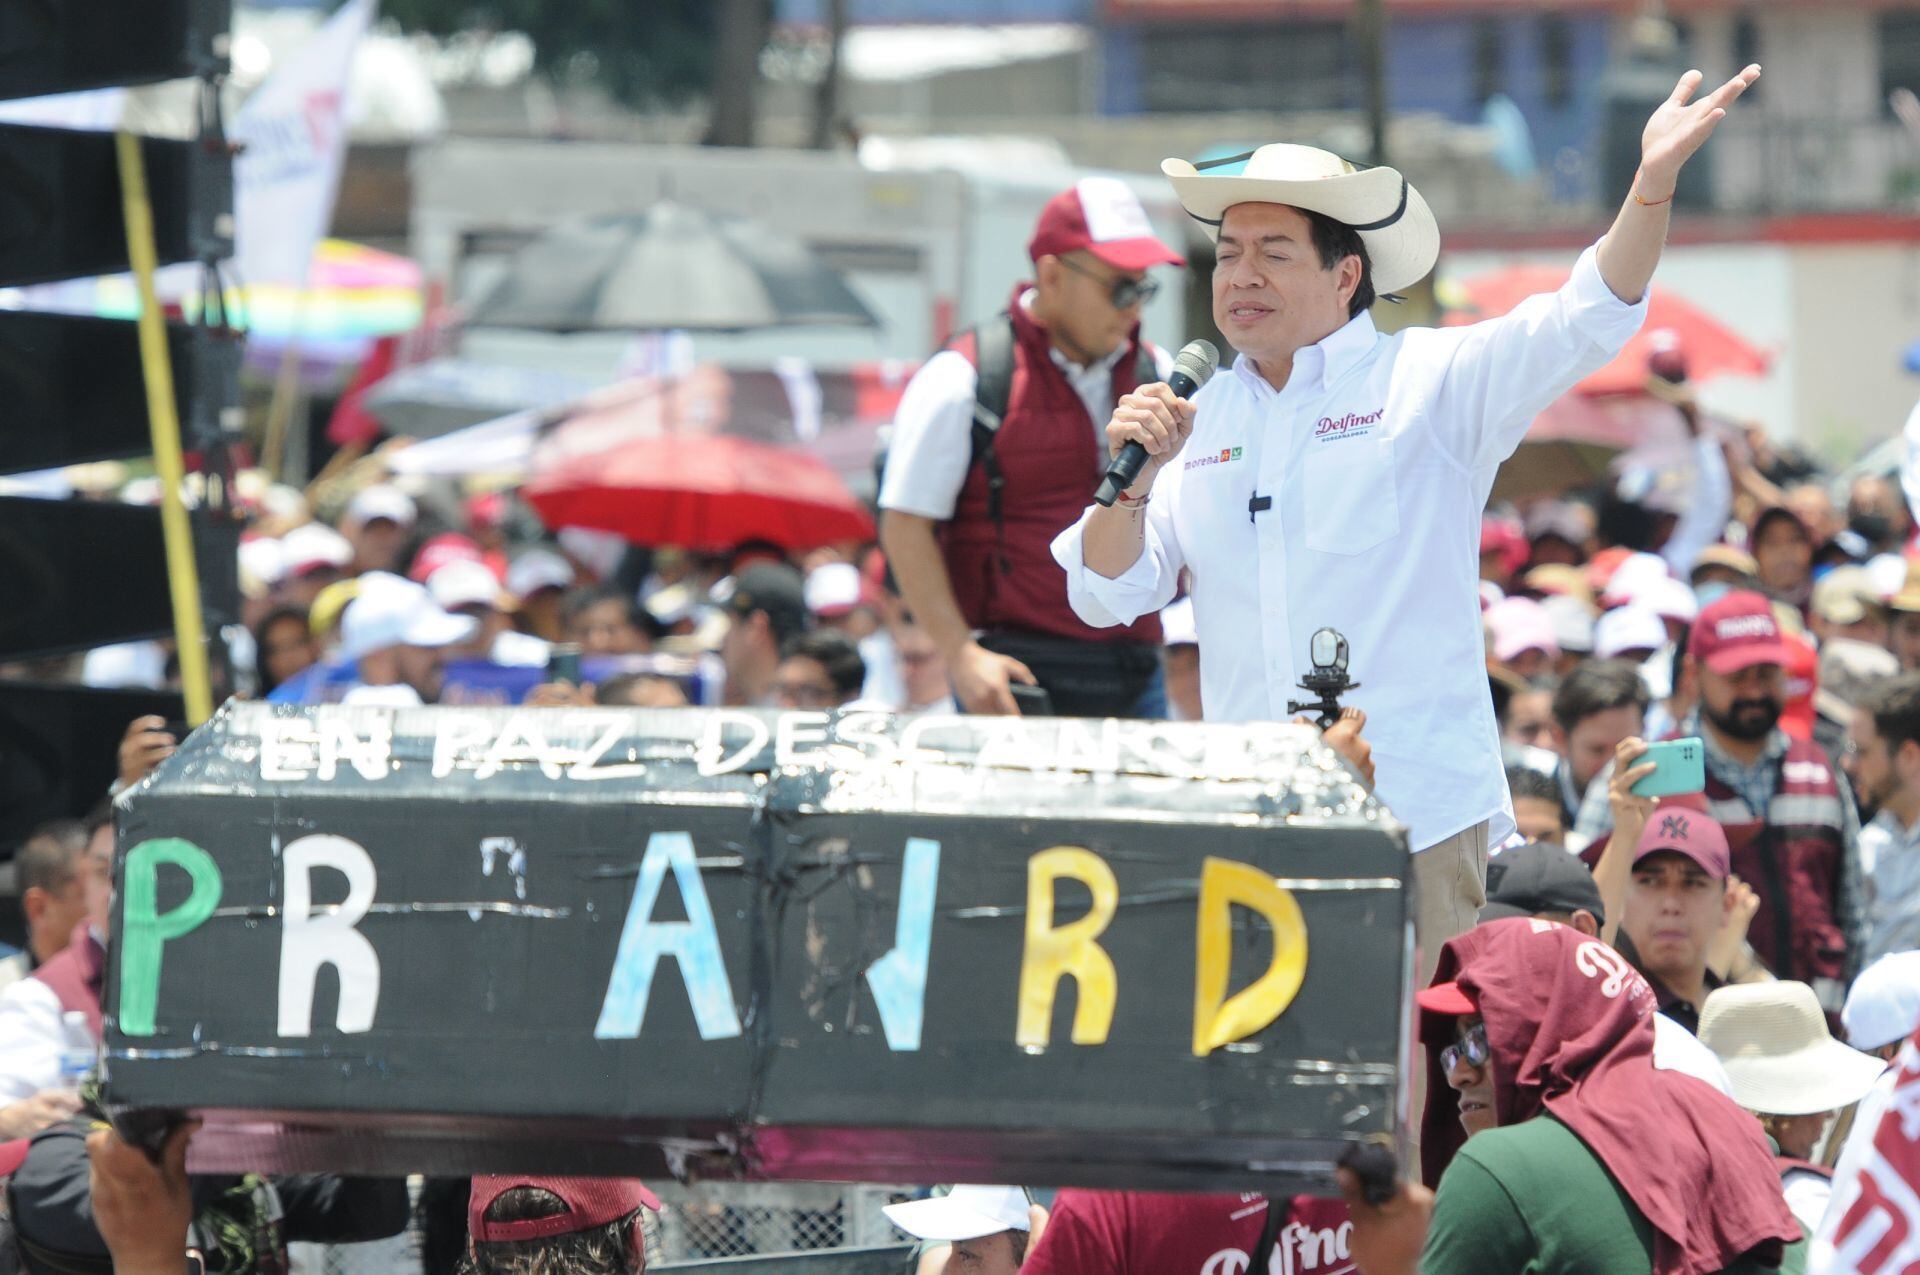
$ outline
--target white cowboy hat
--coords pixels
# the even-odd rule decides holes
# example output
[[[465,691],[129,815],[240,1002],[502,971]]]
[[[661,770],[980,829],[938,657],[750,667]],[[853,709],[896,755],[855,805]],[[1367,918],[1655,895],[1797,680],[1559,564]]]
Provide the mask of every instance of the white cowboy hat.
[[[1206,226],[1209,237],[1216,240],[1226,210],[1239,203],[1274,203],[1317,212],[1357,229],[1367,250],[1375,288],[1380,293],[1394,293],[1421,280],[1436,264],[1440,231],[1426,202],[1398,171],[1387,167],[1365,168],[1315,147],[1275,142],[1243,155],[1196,164],[1182,159],[1164,159],[1161,166],[1187,213]]]
[[[1839,1042],[1830,1035],[1817,997],[1807,984],[1781,981],[1725,986],[1708,995],[1700,1020],[1699,1038],[1719,1056],[1732,1082],[1733,1099],[1748,1110],[1769,1115],[1802,1115],[1832,1111],[1862,1099],[1887,1066],[1883,1061]]]

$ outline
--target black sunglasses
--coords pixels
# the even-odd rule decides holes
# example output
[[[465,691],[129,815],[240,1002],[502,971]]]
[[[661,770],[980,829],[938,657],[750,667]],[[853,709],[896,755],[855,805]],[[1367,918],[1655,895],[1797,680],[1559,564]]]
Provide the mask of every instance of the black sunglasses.
[[[1058,257],[1061,264],[1076,272],[1111,286],[1110,299],[1115,308],[1123,310],[1150,300],[1160,292],[1160,282],[1151,278],[1111,278],[1083,266],[1066,257]]]
[[[1490,1051],[1484,1021],[1469,1028],[1460,1040],[1443,1048],[1440,1057],[1443,1073],[1451,1073],[1463,1058],[1472,1067],[1479,1069],[1485,1067],[1490,1058]]]

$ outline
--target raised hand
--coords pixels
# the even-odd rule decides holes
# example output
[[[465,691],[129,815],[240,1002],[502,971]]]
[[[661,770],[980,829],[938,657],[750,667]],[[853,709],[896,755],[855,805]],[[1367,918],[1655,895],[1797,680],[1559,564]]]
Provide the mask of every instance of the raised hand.
[[[1753,63],[1702,100],[1692,100],[1704,77],[1698,69],[1683,74],[1672,94],[1654,113],[1642,134],[1641,188],[1637,192],[1643,201],[1657,203],[1672,195],[1681,167],[1704,145],[1735,100],[1760,77],[1761,68]]]

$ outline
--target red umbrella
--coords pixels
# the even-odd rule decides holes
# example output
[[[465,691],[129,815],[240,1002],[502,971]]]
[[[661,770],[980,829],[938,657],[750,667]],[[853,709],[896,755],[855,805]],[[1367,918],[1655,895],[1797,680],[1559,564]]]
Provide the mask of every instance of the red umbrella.
[[[1591,395],[1642,392],[1649,376],[1649,358],[1663,348],[1676,348],[1682,353],[1690,377],[1698,381],[1718,375],[1760,375],[1767,371],[1772,355],[1698,308],[1667,290],[1653,288],[1646,323],[1617,358],[1579,383],[1576,390]],[[1568,278],[1568,270],[1554,267],[1514,266],[1464,282],[1461,287],[1470,304],[1447,315],[1446,324],[1455,326],[1505,314],[1529,296],[1557,290]]]
[[[1500,467],[1491,495],[1492,502],[1518,502],[1555,496],[1605,475],[1614,457],[1638,441],[1635,432],[1585,396],[1571,392],[1554,401],[1535,418],[1514,454]]]
[[[808,453],[722,434],[662,434],[635,439],[603,451],[564,457],[538,472],[521,491],[549,527],[575,526],[615,532],[640,545],[675,545],[697,551],[723,551],[749,540],[765,540],[796,552],[844,540],[868,541],[876,535],[872,518],[837,475]]]

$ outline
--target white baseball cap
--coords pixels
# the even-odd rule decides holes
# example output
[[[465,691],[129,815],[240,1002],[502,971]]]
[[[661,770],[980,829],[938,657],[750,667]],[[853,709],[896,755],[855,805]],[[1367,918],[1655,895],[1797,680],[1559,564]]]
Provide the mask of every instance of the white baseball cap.
[[[1648,607],[1635,604],[1610,610],[1600,617],[1595,627],[1594,654],[1601,658],[1614,658],[1632,650],[1657,651],[1668,643],[1667,630],[1661,616]]]
[[[273,537],[257,536],[242,540],[238,548],[238,567],[243,593],[250,597],[261,597],[282,579],[288,569],[283,541]]]
[[[1638,600],[1640,594],[1652,581],[1670,579],[1671,574],[1665,561],[1652,553],[1636,552],[1623,559],[1609,578],[1603,591],[1602,600],[1610,605]]]
[[[413,500],[398,488],[388,484],[376,484],[363,489],[355,495],[346,507],[343,521],[358,528],[378,519],[390,520],[403,527],[411,527],[417,519],[417,508]]]
[[[491,570],[481,562],[463,559],[448,562],[434,570],[426,579],[425,586],[434,604],[448,612],[466,606],[500,607],[503,589]]]
[[[883,1213],[901,1230],[918,1239],[939,1242],[954,1242],[981,1238],[1010,1230],[1030,1230],[1029,1200],[1022,1187],[991,1185],[955,1185],[949,1195],[884,1206]]]
[[[479,626],[473,618],[449,614],[436,605],[425,587],[389,575],[372,587],[366,587],[347,605],[341,620],[340,656],[355,661],[370,653],[396,646],[441,647],[469,639]]]
[[[1647,579],[1635,589],[1632,605],[1649,609],[1662,618],[1688,624],[1698,617],[1699,603],[1692,589],[1686,584],[1669,576]]]
[[[535,548],[524,553],[508,566],[505,581],[507,591],[521,601],[545,588],[568,589],[575,581],[575,571],[562,555],[547,549]]]
[[[1582,654],[1590,653],[1594,646],[1596,622],[1592,606],[1580,598],[1568,595],[1551,595],[1540,600],[1540,604],[1551,620],[1556,641],[1561,651]]]
[[[808,611],[819,617],[833,617],[845,614],[855,609],[861,601],[861,580],[858,568],[851,563],[831,562],[815,568],[806,578],[803,591],[803,600]]]
[[[281,539],[283,578],[295,578],[310,571],[324,567],[343,568],[352,560],[353,552],[350,543],[336,531],[319,523],[306,523],[292,529]]]
[[[1906,1039],[1920,1024],[1920,950],[1888,954],[1865,968],[1858,976],[1847,994],[1841,1018],[1849,1043],[1858,1049],[1871,1050]]]

